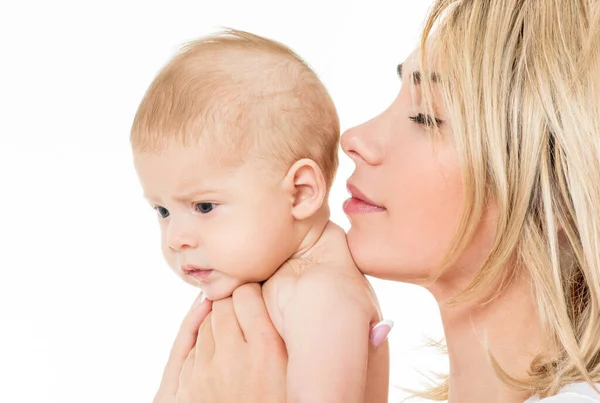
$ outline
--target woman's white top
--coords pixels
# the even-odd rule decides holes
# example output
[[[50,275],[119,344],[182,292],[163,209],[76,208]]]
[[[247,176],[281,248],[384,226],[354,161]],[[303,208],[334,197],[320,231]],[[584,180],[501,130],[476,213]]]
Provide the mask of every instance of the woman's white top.
[[[530,398],[524,403],[538,403],[536,402],[545,403],[600,403],[600,395],[589,383],[575,383],[564,386],[556,395],[541,399],[537,395]],[[600,382],[596,386],[600,391]]]

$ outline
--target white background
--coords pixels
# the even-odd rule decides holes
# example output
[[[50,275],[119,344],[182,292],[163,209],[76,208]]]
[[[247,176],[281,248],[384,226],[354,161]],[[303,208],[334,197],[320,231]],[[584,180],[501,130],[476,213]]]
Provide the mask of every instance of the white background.
[[[284,42],[305,58],[321,76],[336,103],[344,129],[375,116],[393,100],[399,88],[395,67],[414,48],[430,0],[334,0],[283,1],[279,0],[147,1],[1,1],[0,6],[0,241],[0,403],[150,402],[156,389],[174,335],[197,290],[179,280],[165,265],[159,252],[159,232],[154,213],[144,202],[131,161],[127,134],[137,105],[158,69],[172,56],[180,44],[224,26],[243,29]],[[391,385],[416,388],[421,384],[419,371],[445,371],[447,362],[423,346],[427,337],[441,338],[442,332],[436,304],[426,292],[413,286],[372,280],[386,317],[397,323],[390,337],[392,354]],[[354,167],[344,155],[331,198],[334,221],[349,228],[340,206],[347,196],[343,185]],[[392,386],[390,402],[409,395]]]

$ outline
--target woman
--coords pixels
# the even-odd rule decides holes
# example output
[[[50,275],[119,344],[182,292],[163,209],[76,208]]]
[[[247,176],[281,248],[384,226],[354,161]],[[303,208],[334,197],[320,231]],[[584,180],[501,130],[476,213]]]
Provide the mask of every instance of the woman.
[[[423,285],[433,294],[440,306],[450,361],[450,376],[440,387],[428,392],[428,397],[453,402],[534,402],[552,395],[548,402],[600,402],[600,276],[600,66],[598,1],[587,0],[508,0],[496,1],[438,0],[428,18],[420,48],[397,68],[403,83],[397,99],[379,116],[342,134],[342,148],[357,165],[348,187],[364,208],[349,214],[352,226],[347,236],[350,247],[357,264],[366,275]],[[209,302],[195,306],[185,320],[166,369],[157,401],[169,401],[179,388],[178,402],[282,402],[286,351],[271,325],[256,285],[239,288],[231,299],[213,304],[210,320],[202,321],[210,308]]]

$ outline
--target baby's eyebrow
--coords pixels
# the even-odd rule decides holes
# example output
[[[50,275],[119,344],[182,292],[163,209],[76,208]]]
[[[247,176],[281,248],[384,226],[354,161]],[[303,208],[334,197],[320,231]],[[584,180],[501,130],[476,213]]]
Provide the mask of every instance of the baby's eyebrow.
[[[180,193],[175,198],[176,200],[183,201],[187,201],[194,198],[210,194],[215,194],[219,192],[219,188],[202,186],[200,187],[195,187]]]
[[[173,195],[167,195],[171,198],[179,202],[187,202],[195,198],[196,198],[208,195],[215,195],[223,192],[219,188],[213,187],[202,186],[200,187],[195,187],[187,189],[177,194]],[[160,204],[161,200],[160,197],[143,192],[143,198],[151,204]]]

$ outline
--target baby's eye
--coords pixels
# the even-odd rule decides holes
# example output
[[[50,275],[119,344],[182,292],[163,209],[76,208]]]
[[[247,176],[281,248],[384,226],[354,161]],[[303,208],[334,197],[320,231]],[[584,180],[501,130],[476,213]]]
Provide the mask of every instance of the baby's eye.
[[[169,212],[167,209],[161,206],[155,206],[154,208],[160,217],[160,218],[164,218],[163,219],[168,217],[170,213]]]
[[[196,206],[196,210],[201,213],[203,214],[207,214],[208,213],[214,209],[215,205],[214,203],[197,203]]]

